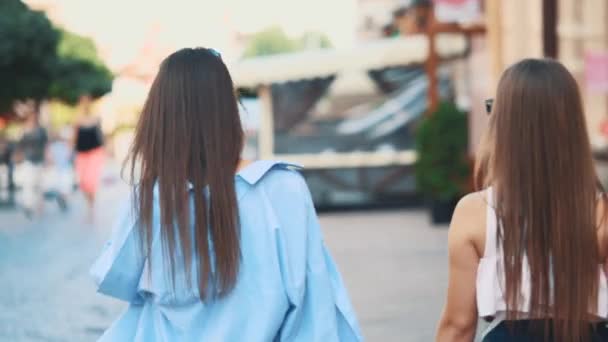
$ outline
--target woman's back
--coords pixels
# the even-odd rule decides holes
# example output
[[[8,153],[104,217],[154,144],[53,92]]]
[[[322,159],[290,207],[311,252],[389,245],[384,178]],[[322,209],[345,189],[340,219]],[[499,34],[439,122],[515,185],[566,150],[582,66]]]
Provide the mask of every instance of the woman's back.
[[[170,267],[163,258],[158,226],[154,227],[153,247],[149,256],[139,256],[134,217],[127,211],[92,271],[101,292],[131,302],[130,308],[105,334],[101,341],[161,341],[357,341],[361,339],[356,320],[345,289],[337,270],[323,243],[316,216],[306,184],[294,166],[270,161],[258,161],[242,169],[235,178],[240,222],[241,268],[234,288],[225,298],[212,298],[205,302],[200,300],[196,284],[196,267],[192,267],[192,283],[186,285],[184,267],[177,267],[174,287],[165,271]],[[158,222],[158,208],[155,208],[154,222]],[[197,260],[193,253],[192,262]]]
[[[539,332],[554,342],[589,341],[593,335],[591,327],[599,321],[608,319],[608,293],[603,265],[606,258],[606,193],[599,185],[594,165],[580,93],[575,79],[564,66],[553,60],[528,59],[515,64],[506,70],[500,80],[489,114],[488,127],[478,160],[476,172],[477,185],[487,191],[466,196],[457,207],[450,229],[450,282],[446,307],[439,331],[440,340],[451,340],[460,333],[472,338],[478,315],[494,322],[491,328],[503,320],[520,323],[524,320],[538,320],[529,325],[534,335]]]
[[[488,189],[468,195],[460,204],[461,219],[468,221],[470,228],[469,237],[477,252],[480,260],[477,272],[476,286],[478,314],[481,318],[491,320],[499,314],[505,318],[506,300],[503,292],[505,287],[504,270],[500,267],[504,260],[504,255],[502,251],[502,244],[498,231],[498,224],[492,187]],[[601,225],[604,213],[604,202],[598,201],[598,216],[597,244],[600,251],[600,259],[588,261],[597,265],[601,268],[605,259],[607,245],[602,241],[606,241],[607,231],[606,225]],[[529,317],[530,283],[531,276],[529,266],[524,266],[524,274],[522,278],[522,289],[525,300],[520,304],[519,312],[523,314],[521,318],[528,318],[542,319],[551,317]],[[604,319],[608,319],[608,289],[606,281],[606,274],[601,270],[599,279],[598,316]],[[521,256],[520,262],[527,264],[526,256]]]
[[[129,309],[101,338],[107,341],[313,341],[360,341],[360,335],[343,283],[334,264],[324,246],[311,198],[303,178],[290,165],[263,160],[246,166],[241,157],[244,139],[234,84],[226,66],[216,50],[203,48],[187,49],[173,53],[163,61],[152,86],[138,122],[129,158],[133,187],[132,212],[126,211],[118,225],[114,237],[92,270],[101,292],[130,302]]]
[[[517,313],[507,311],[505,276],[503,268],[504,256],[502,252],[492,188],[466,195],[459,203],[451,225],[452,232],[451,243],[460,245],[454,248],[466,253],[464,249],[469,249],[470,257],[463,257],[477,262],[469,266],[476,273],[469,273],[474,283],[473,291],[461,289],[459,294],[464,298],[470,297],[474,307],[475,315],[489,323],[485,330],[484,341],[543,341],[545,322],[551,327],[552,317],[548,315],[532,315],[530,308],[530,296],[531,276],[529,266],[524,266],[521,283],[522,296]],[[595,264],[599,268],[597,310],[594,314],[589,312],[590,341],[604,341],[608,336],[608,330],[604,323],[593,324],[608,319],[608,290],[605,260],[608,247],[604,242],[608,236],[608,228],[603,224],[604,210],[603,201],[598,201],[597,210],[598,227],[597,234],[597,242],[601,257],[597,260],[589,260],[589,264]],[[506,323],[513,314],[519,317],[517,323]],[[526,265],[527,259],[523,255],[516,261]],[[470,286],[467,281],[457,286]],[[552,337],[547,341],[555,341]]]

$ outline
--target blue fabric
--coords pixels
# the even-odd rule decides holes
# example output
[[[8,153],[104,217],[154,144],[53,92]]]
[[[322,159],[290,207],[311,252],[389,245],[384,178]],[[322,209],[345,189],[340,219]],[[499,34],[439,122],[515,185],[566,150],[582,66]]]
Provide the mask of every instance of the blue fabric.
[[[235,177],[240,217],[242,263],[236,287],[226,298],[201,302],[198,297],[195,267],[188,287],[182,266],[177,268],[175,287],[166,276],[167,271],[159,239],[158,208],[154,210],[154,234],[151,255],[142,255],[137,234],[136,221],[128,202],[121,214],[112,236],[91,271],[101,293],[129,302],[129,308],[117,319],[98,341],[219,341],[223,342],[258,341],[362,341],[360,330],[346,290],[337,268],[323,242],[321,232],[308,189],[296,166],[272,161],[257,161],[244,169]]]
[[[71,164],[72,150],[68,143],[64,141],[56,141],[48,144],[49,153],[52,161],[55,167],[61,170],[67,170],[71,169],[72,165]]]

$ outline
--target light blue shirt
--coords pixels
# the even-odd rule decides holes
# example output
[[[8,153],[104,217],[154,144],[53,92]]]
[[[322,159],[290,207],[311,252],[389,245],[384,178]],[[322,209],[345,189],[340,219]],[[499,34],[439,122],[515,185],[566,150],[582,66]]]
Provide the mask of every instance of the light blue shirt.
[[[235,178],[240,218],[241,254],[241,267],[235,289],[225,297],[204,303],[199,299],[196,283],[189,287],[181,274],[183,267],[177,270],[174,289],[167,277],[159,239],[158,210],[154,210],[154,234],[151,257],[142,255],[137,235],[136,220],[128,204],[119,219],[111,239],[105,246],[102,254],[92,267],[91,272],[99,287],[98,292],[129,302],[129,307],[110,327],[98,341],[195,341],[228,342],[303,341],[307,342],[362,341],[358,324],[345,287],[337,268],[325,246],[310,194],[303,177],[295,170],[297,166],[270,161],[258,161],[241,170]],[[196,279],[195,266],[192,278]]]

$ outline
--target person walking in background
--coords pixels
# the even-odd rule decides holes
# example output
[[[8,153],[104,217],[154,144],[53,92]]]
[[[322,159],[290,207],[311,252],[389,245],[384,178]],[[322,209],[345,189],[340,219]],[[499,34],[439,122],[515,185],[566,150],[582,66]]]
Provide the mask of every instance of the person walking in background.
[[[73,190],[74,182],[72,168],[72,149],[69,142],[70,138],[66,130],[55,132],[51,135],[51,141],[48,145],[47,150],[47,167],[45,173],[46,182],[45,187],[45,191],[51,192],[56,200],[60,208],[64,211],[68,209],[68,196]]]
[[[211,49],[197,48],[177,51],[164,60],[150,91],[138,124],[130,158],[131,176],[137,175],[132,197],[119,218],[112,237],[91,270],[101,293],[129,302],[129,308],[104,334],[99,341],[214,341],[233,342],[300,341],[304,342],[361,341],[359,327],[340,274],[325,246],[307,185],[295,166],[272,161],[247,162],[241,159],[244,139],[233,83],[226,66],[217,52]]]
[[[575,78],[557,61],[531,59],[516,63],[502,75],[491,111],[486,140],[477,173],[481,191],[465,196],[457,206],[449,231],[449,279],[446,304],[439,325],[437,341],[474,341],[478,317],[491,322],[483,342],[514,341],[549,341],[566,342],[608,341],[608,291],[605,265],[608,254],[608,199],[598,180],[594,166],[581,98]]]
[[[16,168],[16,175],[17,181],[21,188],[20,200],[21,206],[25,214],[28,218],[32,218],[36,214],[42,214],[43,206],[42,178],[45,159],[45,151],[48,138],[46,130],[40,126],[37,113],[33,112],[28,114],[26,119],[22,136],[18,142],[17,146],[19,163]]]
[[[105,152],[103,146],[103,134],[101,130],[99,119],[92,114],[92,107],[90,96],[83,96],[80,100],[81,114],[77,121],[75,131],[75,147],[76,153],[75,164],[75,168],[78,178],[79,187],[84,194],[88,205],[88,217],[91,221],[94,219],[95,199],[103,168],[105,157]]]
[[[5,134],[0,129],[0,204],[14,204],[14,182],[13,173],[14,169],[13,158],[13,149],[14,147],[9,141]]]

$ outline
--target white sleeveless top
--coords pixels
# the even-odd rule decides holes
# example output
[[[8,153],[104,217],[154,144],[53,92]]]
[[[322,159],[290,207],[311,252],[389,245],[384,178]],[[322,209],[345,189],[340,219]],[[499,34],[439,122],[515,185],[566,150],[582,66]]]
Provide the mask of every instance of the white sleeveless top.
[[[494,202],[493,190],[489,187],[486,191],[487,199],[487,216],[485,246],[484,254],[479,263],[477,272],[476,289],[477,308],[479,317],[504,317],[506,310],[506,290],[502,268],[503,257],[502,244],[497,244],[497,229],[498,225],[493,202]],[[530,273],[528,261],[526,256],[523,257],[522,278],[522,283],[521,290],[523,298],[517,311],[524,313],[529,313],[531,286]],[[608,287],[606,274],[604,270],[603,265],[599,265],[600,269],[598,296],[598,308],[597,315],[601,318],[608,319]]]

